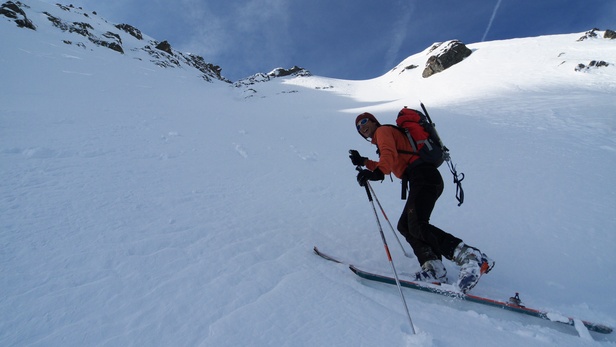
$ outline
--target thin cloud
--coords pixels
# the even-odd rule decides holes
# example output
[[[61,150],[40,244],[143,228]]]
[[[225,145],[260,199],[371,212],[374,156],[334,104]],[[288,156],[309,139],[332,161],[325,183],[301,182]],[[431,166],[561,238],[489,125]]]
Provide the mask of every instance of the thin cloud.
[[[288,54],[287,50],[293,46],[289,34],[289,6],[287,1],[275,0],[252,0],[232,2],[212,8],[198,0],[183,0],[182,4],[186,10],[186,20],[190,22],[192,31],[183,46],[204,56],[208,60],[224,66],[241,66],[254,72],[270,72],[261,70],[275,68],[271,66],[264,67],[262,62],[270,62],[283,61]]]
[[[484,34],[481,41],[484,42],[490,30],[495,17],[498,9],[500,5],[502,0],[498,0],[494,9],[491,17],[485,32],[484,33]]]
[[[183,45],[193,51],[205,53],[210,57],[216,57],[229,48],[231,44],[232,33],[229,32],[229,25],[230,19],[226,18],[231,14],[222,15],[213,11],[208,5],[202,1],[194,0],[184,0],[180,3],[185,11],[182,12],[184,16],[183,21],[189,24],[191,31],[187,32],[186,43]]]
[[[406,40],[410,21],[411,21],[413,10],[413,8],[408,8],[401,11],[400,10],[401,16],[395,21],[393,26],[390,44],[385,56],[385,65],[386,69],[390,68],[398,63],[399,56],[400,50]]]

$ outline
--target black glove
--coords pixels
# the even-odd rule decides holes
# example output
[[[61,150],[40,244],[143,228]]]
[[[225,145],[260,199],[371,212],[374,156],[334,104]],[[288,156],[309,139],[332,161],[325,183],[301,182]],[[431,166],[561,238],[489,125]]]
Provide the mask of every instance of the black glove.
[[[371,171],[366,169],[359,171],[358,175],[357,176],[357,180],[360,186],[365,186],[367,181],[369,180],[374,181],[380,181],[384,179],[384,175],[382,171],[381,170],[377,168],[375,171]]]
[[[357,166],[364,166],[366,161],[368,158],[360,156],[359,152],[356,150],[349,150],[350,155],[349,157],[354,165]]]

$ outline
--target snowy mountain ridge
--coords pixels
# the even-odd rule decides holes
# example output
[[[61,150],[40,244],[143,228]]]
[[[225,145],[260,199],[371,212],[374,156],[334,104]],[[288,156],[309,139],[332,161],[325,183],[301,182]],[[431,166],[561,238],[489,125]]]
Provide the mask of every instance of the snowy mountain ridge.
[[[206,62],[199,56],[174,50],[167,41],[160,42],[142,34],[140,30],[126,23],[118,24],[112,24],[98,15],[95,11],[89,12],[81,8],[59,4],[53,5],[37,1],[31,2],[7,1],[1,5],[2,10],[1,15],[13,19],[19,27],[35,31],[39,30],[46,31],[45,29],[50,26],[62,32],[55,36],[64,44],[77,47],[84,50],[97,51],[99,47],[110,49],[133,59],[148,61],[160,67],[180,68],[184,66],[198,70],[200,77],[209,82],[215,80],[231,83],[220,75],[221,67]]]
[[[1,5],[2,10],[0,14],[14,21],[19,27],[36,31],[38,27],[51,25],[63,33],[58,36],[64,44],[77,46],[85,50],[92,50],[96,47],[105,47],[134,59],[148,61],[160,67],[184,67],[197,69],[203,79],[209,82],[215,80],[232,83],[221,75],[222,67],[205,61],[199,56],[174,50],[169,42],[157,40],[145,35],[138,29],[126,23],[113,24],[99,16],[96,11],[89,12],[81,8],[59,4],[53,5],[41,2],[34,2],[30,5],[19,1],[7,1]],[[439,72],[431,69],[431,62],[437,61],[437,65],[443,70],[455,64],[472,53],[464,44],[456,40],[435,43],[423,52],[409,57],[391,70],[390,75],[406,73],[419,68],[424,78]],[[266,74],[258,73],[235,82],[236,87],[248,86],[258,82],[264,82],[274,77],[299,76],[308,76],[312,74],[307,70],[296,66],[290,69],[277,68]],[[610,65],[609,59],[610,55],[607,51],[605,56],[582,60],[576,56],[571,58],[580,60],[576,65],[576,71],[586,71]],[[603,31],[593,28],[577,39],[577,43],[586,40],[611,40],[616,37],[616,33],[609,29]],[[460,49],[469,50],[464,56],[450,62],[441,61],[447,52]],[[571,61],[565,51],[559,53],[558,57],[564,56],[561,63],[568,69]],[[575,51],[581,48],[566,47]],[[529,56],[528,60],[533,61],[535,57]]]
[[[359,279],[347,266],[330,263],[312,254],[313,246],[373,272],[390,272],[372,208],[348,158],[349,148],[376,160],[375,148],[358,136],[354,122],[357,113],[370,111],[384,123],[392,123],[400,108],[425,103],[464,180],[465,202],[458,208],[450,173],[442,167],[445,188],[430,222],[476,246],[496,261],[496,266],[471,292],[503,301],[518,292],[524,304],[563,315],[616,327],[616,233],[616,186],[612,183],[616,169],[616,40],[580,33],[467,44],[472,54],[446,70],[423,79],[422,74],[431,49],[411,55],[388,73],[370,80],[352,81],[304,74],[303,70],[274,70],[260,82],[239,87],[213,77],[205,83],[204,72],[185,64],[186,55],[157,49],[145,33],[142,40],[87,12],[29,0],[22,8],[37,30],[18,27],[15,18],[0,17],[3,36],[0,96],[0,346],[324,346],[615,346],[615,337],[438,296],[403,290],[417,334],[411,335],[397,288]],[[394,226],[403,205],[396,177],[372,184]],[[399,274],[406,278],[419,269],[416,259],[405,257],[387,224],[382,224]],[[106,32],[118,34],[124,53],[93,43],[91,39],[120,44],[119,38]],[[92,36],[71,32],[72,22],[84,23]],[[450,282],[457,278],[458,266],[444,260]],[[66,31],[56,27],[44,11],[68,26]],[[148,44],[161,60],[142,49]]]

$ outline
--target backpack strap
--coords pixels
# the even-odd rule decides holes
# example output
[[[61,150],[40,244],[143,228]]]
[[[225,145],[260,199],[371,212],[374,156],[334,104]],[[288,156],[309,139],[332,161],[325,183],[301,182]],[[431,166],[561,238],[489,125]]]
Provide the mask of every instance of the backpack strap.
[[[429,151],[433,150],[433,146],[431,142],[428,138],[424,140],[415,141],[410,134],[409,130],[405,128],[399,127],[398,127],[406,136],[410,143],[412,148],[412,152],[398,149],[398,153],[409,154],[414,155],[418,155],[418,147],[421,143],[422,144],[427,147]]]
[[[404,132],[410,143],[413,150],[413,153],[418,153],[417,143],[416,142],[412,137],[410,134],[409,130],[405,128],[399,128]]]

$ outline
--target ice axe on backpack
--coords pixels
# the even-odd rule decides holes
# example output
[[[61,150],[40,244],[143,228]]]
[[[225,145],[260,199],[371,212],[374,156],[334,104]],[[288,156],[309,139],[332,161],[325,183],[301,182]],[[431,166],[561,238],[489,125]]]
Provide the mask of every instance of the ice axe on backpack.
[[[440,137],[437,132],[435,123],[433,123],[425,106],[421,101],[420,103],[421,107],[428,121],[436,135],[435,136],[444,152],[444,158],[453,176],[453,182],[456,186],[456,197],[459,207],[464,201],[464,192],[461,183],[465,176],[464,173],[457,174],[456,167],[452,162],[451,158],[449,154],[449,148],[445,147]]]

